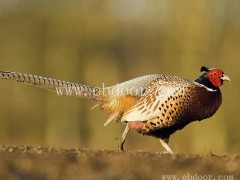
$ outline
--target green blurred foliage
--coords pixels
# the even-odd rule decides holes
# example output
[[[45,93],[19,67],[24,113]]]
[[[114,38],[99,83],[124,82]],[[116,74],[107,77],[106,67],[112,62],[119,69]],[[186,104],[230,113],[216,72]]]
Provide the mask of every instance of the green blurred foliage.
[[[176,152],[208,153],[210,150],[219,153],[238,153],[240,148],[239,132],[240,128],[239,118],[240,98],[239,92],[240,82],[239,74],[240,64],[240,1],[218,0],[187,1],[165,0],[157,1],[137,0],[125,1],[121,0],[115,1],[108,0],[102,1],[94,0],[90,1],[42,0],[0,0],[0,69],[41,75],[91,85],[100,86],[104,83],[109,86],[142,75],[156,73],[176,75],[194,80],[200,75],[199,69],[203,65],[222,68],[232,81],[231,85],[227,83],[222,87],[223,103],[216,115],[205,121],[192,123],[183,130],[174,134],[170,141],[170,145]],[[81,147],[108,149],[115,149],[117,145],[116,137],[120,136],[124,128],[122,124],[111,124],[105,127],[103,125],[108,116],[99,109],[89,111],[95,102],[73,97],[59,97],[54,93],[15,82],[0,80],[0,143],[5,144],[20,144],[50,146],[70,148]],[[141,136],[131,131],[126,142],[126,149],[141,149],[149,151],[163,151],[162,147],[155,138]]]

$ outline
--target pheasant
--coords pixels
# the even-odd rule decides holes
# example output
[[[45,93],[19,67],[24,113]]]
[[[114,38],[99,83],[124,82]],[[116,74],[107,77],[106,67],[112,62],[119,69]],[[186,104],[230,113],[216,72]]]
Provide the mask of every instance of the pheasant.
[[[105,124],[105,126],[112,121],[125,123],[126,127],[120,139],[118,148],[122,151],[129,129],[131,129],[143,135],[147,135],[155,137],[159,139],[161,143],[168,153],[173,154],[173,152],[168,145],[169,137],[175,132],[184,128],[185,126],[194,121],[199,121],[211,117],[217,111],[221,104],[222,100],[221,92],[219,88],[225,80],[230,82],[230,79],[225,75],[221,69],[203,67],[199,70],[203,73],[194,81],[189,80],[174,76],[158,74],[147,75],[140,77],[106,88],[93,87],[65,81],[35,75],[12,72],[4,71],[0,71],[0,77],[3,79],[8,79],[32,85],[57,92],[58,93],[87,98],[94,100],[100,108],[109,114],[109,117]]]

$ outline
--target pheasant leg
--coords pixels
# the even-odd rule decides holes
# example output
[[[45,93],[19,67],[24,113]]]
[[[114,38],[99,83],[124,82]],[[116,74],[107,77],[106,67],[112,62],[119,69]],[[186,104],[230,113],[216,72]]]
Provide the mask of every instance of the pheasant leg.
[[[124,147],[123,149],[124,143],[126,139],[127,133],[128,135],[129,128],[128,124],[127,124],[125,129],[121,137],[118,148],[119,151],[124,151]]]
[[[168,153],[173,155],[174,154],[172,150],[170,148],[166,142],[167,141],[162,140],[164,139],[159,139],[162,145]]]

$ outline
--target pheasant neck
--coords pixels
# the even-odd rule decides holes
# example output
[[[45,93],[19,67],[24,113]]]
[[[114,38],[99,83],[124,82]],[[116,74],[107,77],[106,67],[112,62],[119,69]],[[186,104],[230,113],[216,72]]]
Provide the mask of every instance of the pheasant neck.
[[[210,81],[210,80],[203,75],[202,75],[197,79],[194,81],[205,86],[213,90],[215,90],[219,91],[220,90],[219,87],[214,86]]]

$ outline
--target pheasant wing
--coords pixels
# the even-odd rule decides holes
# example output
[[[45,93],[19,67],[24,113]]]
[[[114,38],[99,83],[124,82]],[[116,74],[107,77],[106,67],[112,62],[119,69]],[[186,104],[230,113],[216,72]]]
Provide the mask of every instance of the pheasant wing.
[[[192,121],[205,119],[212,116],[217,110],[221,103],[221,94],[215,92],[215,91],[208,88],[195,82],[189,81],[183,79],[169,78],[169,75],[167,80],[159,78],[154,80],[147,86],[146,91],[136,104],[128,111],[123,115],[122,121],[126,122],[137,121],[141,121],[145,122],[142,128],[142,132],[143,134],[151,132],[155,130],[172,126],[178,124],[178,129],[180,129]],[[209,105],[205,102],[208,101],[215,102]],[[214,99],[218,99],[216,103]],[[206,107],[203,110],[202,107]],[[220,96],[220,98],[216,97]]]
[[[137,104],[135,105],[128,111],[123,115],[122,121],[126,122],[133,121],[147,121],[146,126],[150,126],[155,129],[156,128],[168,126],[172,124],[182,115],[185,110],[185,105],[184,107],[185,100],[184,96],[186,91],[184,90],[189,84],[187,81],[183,82],[179,81],[174,83],[170,82],[164,81],[158,78],[153,81],[147,86],[146,91],[143,95],[139,100]]]

